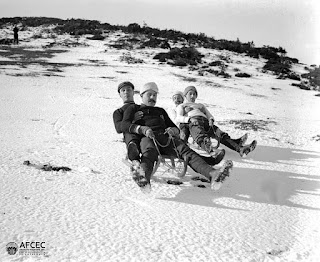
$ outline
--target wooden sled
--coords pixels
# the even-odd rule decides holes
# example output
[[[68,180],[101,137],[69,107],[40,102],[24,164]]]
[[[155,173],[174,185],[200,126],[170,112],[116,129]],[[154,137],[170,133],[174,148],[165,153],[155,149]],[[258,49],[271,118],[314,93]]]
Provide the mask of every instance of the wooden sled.
[[[170,172],[174,174],[178,177],[180,178],[184,177],[187,171],[188,163],[188,161],[177,158],[177,157],[165,155],[159,155],[157,161],[156,161],[152,172],[152,176],[157,172],[159,168],[163,168],[165,170],[162,172]],[[121,161],[125,164],[130,167],[131,167],[131,163],[127,156]]]
[[[155,145],[158,152],[158,158],[153,168],[153,170],[151,176],[152,176],[157,172],[159,167],[162,167],[167,168],[163,171],[166,172],[170,172],[174,174],[178,177],[180,178],[184,177],[187,171],[188,164],[188,160],[184,159],[180,159],[176,156],[165,155],[161,155],[158,146],[157,142],[154,138],[153,140]],[[131,165],[130,161],[126,155],[125,159],[123,159],[123,162],[130,167],[131,167]]]
[[[159,166],[161,166],[165,168],[168,168],[163,172],[169,172],[174,173],[177,177],[181,178],[185,176],[186,172],[187,172],[188,162],[187,160],[183,160],[173,156],[165,155],[160,155],[159,154],[158,159],[155,164],[153,169],[152,176],[158,170]]]

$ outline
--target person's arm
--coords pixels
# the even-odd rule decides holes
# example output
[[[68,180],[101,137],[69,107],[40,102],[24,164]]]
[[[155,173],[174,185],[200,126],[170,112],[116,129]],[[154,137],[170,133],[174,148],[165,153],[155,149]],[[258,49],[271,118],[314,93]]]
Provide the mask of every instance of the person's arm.
[[[163,108],[163,115],[166,127],[166,129],[165,127],[166,133],[167,133],[172,136],[179,136],[180,131],[179,129],[170,118],[165,110]]]
[[[136,105],[130,105],[124,112],[123,117],[121,125],[121,128],[123,132],[127,132],[131,133],[140,134],[148,137],[152,137],[153,135],[152,129],[147,126],[145,126],[134,124],[132,123],[134,119],[135,114],[138,110],[137,111]]]
[[[123,116],[121,123],[121,129],[123,132],[127,132],[134,133],[130,131],[131,126],[133,126],[132,128],[139,125],[132,124],[134,117],[134,115],[136,111],[135,105],[131,105],[124,111]]]
[[[177,108],[176,111],[177,115],[176,117],[176,121],[178,124],[183,123],[188,123],[190,118],[188,116],[184,116],[184,104],[180,104]]]
[[[122,130],[121,125],[123,117],[123,111],[122,113],[121,109],[118,109],[114,111],[113,116],[114,125],[117,133],[123,133]]]

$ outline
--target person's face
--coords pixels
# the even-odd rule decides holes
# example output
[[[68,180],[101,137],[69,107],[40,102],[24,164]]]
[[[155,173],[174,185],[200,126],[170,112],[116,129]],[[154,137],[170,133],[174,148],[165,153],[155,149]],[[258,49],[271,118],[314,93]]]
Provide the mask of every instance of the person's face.
[[[157,92],[153,91],[154,90],[149,90],[145,92],[144,92],[141,97],[142,99],[142,103],[148,106],[155,106],[157,99]]]
[[[172,99],[173,99],[174,104],[177,106],[180,104],[182,104],[184,100],[182,96],[180,95],[174,95]]]
[[[134,92],[134,91],[132,87],[128,86],[126,86],[122,87],[119,91],[119,94],[122,99],[124,103],[129,102],[135,101],[133,100]]]
[[[194,90],[190,90],[186,95],[186,97],[185,95],[187,101],[190,102],[195,102],[196,98],[197,98],[197,94]]]

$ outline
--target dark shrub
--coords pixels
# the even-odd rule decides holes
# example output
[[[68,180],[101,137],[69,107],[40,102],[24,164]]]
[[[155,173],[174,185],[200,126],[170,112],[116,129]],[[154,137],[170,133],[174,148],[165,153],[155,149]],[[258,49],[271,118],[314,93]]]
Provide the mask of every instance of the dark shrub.
[[[170,49],[171,48],[169,43],[165,40],[164,40],[157,38],[152,38],[142,44],[141,47],[145,47],[158,48]]]
[[[97,34],[91,37],[87,37],[87,39],[92,40],[103,40],[106,38],[100,34]]]
[[[127,28],[127,31],[130,33],[137,33],[141,31],[141,29],[140,25],[136,23],[131,23],[133,24],[129,24]]]
[[[197,63],[201,63],[201,58],[204,56],[194,48],[190,47],[185,47],[181,48],[175,48],[171,49],[168,53],[159,53],[153,57],[155,58],[153,59],[157,59],[161,62],[163,62],[169,59],[173,61],[173,65],[185,65],[183,64],[190,65],[196,65]]]
[[[209,69],[205,71],[215,75],[218,75],[220,71],[212,69]]]
[[[312,89],[308,86],[303,84],[304,83],[297,84],[293,83],[290,85],[295,86],[296,86],[300,88],[301,89],[306,90],[310,90]]]
[[[280,58],[277,58],[273,59],[269,59],[264,66],[263,69],[267,70],[272,71],[276,74],[286,74],[290,73],[290,71],[291,65],[284,60],[283,60]]]
[[[236,73],[235,76],[238,77],[247,78],[251,77],[251,75],[246,73]]]
[[[157,59],[161,62],[165,62],[168,57],[169,59],[169,57],[168,53],[161,52],[161,53],[156,54],[153,58],[153,59]]]
[[[292,72],[290,73],[286,76],[290,79],[300,81],[301,79],[301,77],[296,73]]]
[[[99,34],[101,31],[101,26],[99,21],[93,20],[72,19],[68,19],[61,25],[57,26],[54,30],[60,33],[68,33],[72,35],[93,34],[91,35]]]
[[[223,71],[220,72],[216,75],[224,77],[225,78],[231,78],[231,75]]]
[[[306,74],[302,74],[301,77],[304,78],[309,79],[309,81],[312,86],[319,87],[320,85],[320,67],[316,68],[315,67],[313,71],[312,68],[310,72]]]
[[[3,45],[1,44],[5,45],[8,45],[13,44],[13,39],[9,39],[5,38],[6,39],[0,39],[0,44]]]
[[[211,66],[220,66],[224,64],[224,62],[219,60],[211,62],[208,64]]]
[[[176,60],[175,61],[174,65],[179,66],[187,66],[188,64],[185,59],[179,58]]]

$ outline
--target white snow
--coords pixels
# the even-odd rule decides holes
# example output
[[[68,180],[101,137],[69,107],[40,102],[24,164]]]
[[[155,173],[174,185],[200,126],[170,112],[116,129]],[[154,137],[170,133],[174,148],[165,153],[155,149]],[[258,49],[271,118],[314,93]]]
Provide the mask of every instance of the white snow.
[[[320,190],[319,186],[320,176],[320,134],[319,97],[315,96],[316,91],[306,91],[290,85],[294,80],[278,80],[273,75],[260,72],[264,62],[221,50],[232,59],[228,71],[234,77],[225,79],[211,75],[199,76],[197,72],[158,63],[152,57],[159,49],[126,50],[111,49],[106,44],[123,35],[111,34],[103,41],[86,40],[83,36],[79,41],[89,46],[71,47],[58,46],[68,51],[43,60],[53,63],[70,63],[74,65],[61,67],[49,77],[46,65],[0,65],[0,147],[0,261],[320,261]],[[157,105],[167,108],[172,106],[171,95],[177,89],[182,91],[187,85],[195,85],[199,93],[198,102],[205,103],[215,117],[217,125],[233,137],[239,137],[248,131],[250,143],[255,138],[258,142],[257,149],[245,158],[226,148],[226,158],[234,160],[234,168],[230,177],[219,191],[196,187],[197,183],[189,179],[196,174],[189,170],[181,186],[165,184],[161,179],[174,176],[160,168],[152,184],[152,193],[148,195],[142,194],[129,175],[129,169],[121,160],[125,155],[125,145],[113,127],[112,112],[123,104],[117,92],[117,85],[123,81],[132,81],[137,88],[149,81],[157,82],[160,90]],[[34,241],[45,242],[47,255],[33,256],[9,255],[5,250],[8,242]],[[26,31],[19,47],[39,49],[51,42],[75,41],[71,36],[58,36],[53,40],[48,37],[33,39],[31,31]],[[71,167],[71,172],[42,171],[22,164],[26,160],[38,164],[48,164]],[[256,131],[236,129],[237,125],[232,120],[252,121],[259,120],[263,128]],[[144,64],[129,64],[120,61],[120,56],[129,52],[133,57],[145,60]],[[208,52],[206,59],[213,61],[220,51],[200,49],[202,53]],[[236,78],[234,68],[252,74],[252,78]],[[0,54],[0,61],[12,61],[17,58],[8,59]],[[303,65],[296,65],[297,72],[304,72]],[[194,78],[196,82],[187,82],[186,78]],[[3,28],[1,37],[9,33]],[[140,99],[136,94],[135,101],[140,104]]]

